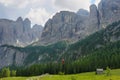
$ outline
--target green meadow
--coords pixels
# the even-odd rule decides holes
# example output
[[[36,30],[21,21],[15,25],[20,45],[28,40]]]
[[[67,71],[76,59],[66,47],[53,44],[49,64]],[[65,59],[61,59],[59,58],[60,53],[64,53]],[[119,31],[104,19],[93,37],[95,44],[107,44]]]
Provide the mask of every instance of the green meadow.
[[[116,70],[112,70],[111,69],[110,74],[109,76],[106,75],[106,71],[104,71],[104,74],[100,75],[96,75],[95,72],[89,72],[77,74],[65,75],[47,75],[49,74],[45,75],[32,77],[16,77],[2,78],[0,80],[120,80],[120,69],[114,69]]]

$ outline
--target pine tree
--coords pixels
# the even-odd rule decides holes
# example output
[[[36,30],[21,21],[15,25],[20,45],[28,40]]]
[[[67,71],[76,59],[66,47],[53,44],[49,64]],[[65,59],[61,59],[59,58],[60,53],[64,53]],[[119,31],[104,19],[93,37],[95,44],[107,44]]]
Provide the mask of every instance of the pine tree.
[[[12,69],[11,74],[12,77],[16,76],[16,72],[17,71],[13,70]]]

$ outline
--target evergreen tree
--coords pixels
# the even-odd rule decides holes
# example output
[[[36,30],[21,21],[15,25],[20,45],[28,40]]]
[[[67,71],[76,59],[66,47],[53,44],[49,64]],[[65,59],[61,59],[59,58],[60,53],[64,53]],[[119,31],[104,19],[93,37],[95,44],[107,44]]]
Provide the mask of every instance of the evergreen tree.
[[[12,77],[16,76],[16,72],[17,71],[13,70],[11,72],[11,77]]]
[[[111,75],[111,71],[110,73],[111,70],[108,66],[106,69],[106,75],[109,76]]]

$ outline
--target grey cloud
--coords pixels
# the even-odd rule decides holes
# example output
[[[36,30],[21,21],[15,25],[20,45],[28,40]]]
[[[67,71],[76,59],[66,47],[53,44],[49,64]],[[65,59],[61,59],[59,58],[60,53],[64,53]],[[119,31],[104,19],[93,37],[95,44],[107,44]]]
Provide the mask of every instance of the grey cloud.
[[[83,8],[88,10],[89,9],[90,1],[88,0],[55,0],[55,5],[61,8],[68,9],[74,11],[79,10],[77,9]]]
[[[5,6],[2,4],[0,4],[0,18],[14,19],[14,21],[17,17],[21,16],[24,17],[24,15],[30,10],[26,9],[28,8],[20,9],[16,7],[8,6],[10,7]]]

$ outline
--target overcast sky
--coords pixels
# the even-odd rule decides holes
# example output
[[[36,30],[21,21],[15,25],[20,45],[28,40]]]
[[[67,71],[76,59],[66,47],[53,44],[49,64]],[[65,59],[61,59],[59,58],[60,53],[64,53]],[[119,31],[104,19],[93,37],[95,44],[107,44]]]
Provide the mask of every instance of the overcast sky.
[[[32,22],[32,24],[37,24],[44,25],[47,20],[51,17],[57,12],[58,12],[62,10],[67,10],[71,11],[76,12],[81,8],[89,10],[90,3],[91,4],[96,4],[96,5],[101,1],[99,0],[0,0],[0,18],[5,18],[9,19],[16,20],[16,18],[20,16],[24,18],[26,18],[26,17],[30,19]]]

